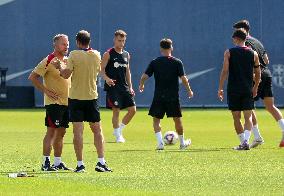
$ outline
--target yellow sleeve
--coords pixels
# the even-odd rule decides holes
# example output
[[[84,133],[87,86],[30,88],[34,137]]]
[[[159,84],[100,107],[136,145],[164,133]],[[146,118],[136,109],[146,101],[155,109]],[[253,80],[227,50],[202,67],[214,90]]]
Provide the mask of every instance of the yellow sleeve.
[[[46,73],[47,72],[47,68],[49,67],[46,66],[47,62],[47,58],[43,59],[34,69],[33,72],[34,72],[39,75],[43,77]]]
[[[71,52],[67,60],[66,70],[67,69],[68,69],[72,71],[74,70],[74,66],[75,66],[73,58],[74,54]]]
[[[101,61],[101,57],[100,52],[96,51],[96,65],[98,66],[97,69],[99,73],[101,70],[101,66],[100,65]]]

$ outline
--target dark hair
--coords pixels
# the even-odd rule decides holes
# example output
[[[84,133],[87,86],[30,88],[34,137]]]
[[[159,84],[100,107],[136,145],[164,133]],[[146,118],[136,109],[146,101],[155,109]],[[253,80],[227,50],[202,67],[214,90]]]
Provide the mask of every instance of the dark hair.
[[[172,46],[172,40],[167,38],[165,38],[161,40],[160,43],[160,47],[163,49],[170,49]]]
[[[125,31],[121,30],[117,30],[117,32],[116,30],[114,34],[116,38],[118,36],[122,37],[126,37],[127,35]]]
[[[232,37],[233,38],[238,38],[242,40],[246,40],[247,34],[245,30],[246,29],[241,28],[240,29],[236,29],[233,34]]]
[[[84,30],[82,30],[78,32],[76,36],[76,40],[80,43],[85,46],[90,44],[91,39],[90,37],[90,33]]]
[[[250,29],[250,25],[248,20],[241,20],[239,21],[233,25],[233,28],[240,29],[238,28],[242,28],[245,29],[248,33]]]

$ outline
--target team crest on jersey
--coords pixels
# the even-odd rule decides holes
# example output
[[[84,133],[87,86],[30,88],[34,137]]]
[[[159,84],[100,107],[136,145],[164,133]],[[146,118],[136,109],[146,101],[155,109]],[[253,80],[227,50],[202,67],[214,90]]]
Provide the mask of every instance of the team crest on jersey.
[[[127,64],[121,64],[117,62],[115,62],[114,65],[115,68],[122,67],[127,67]]]
[[[273,71],[272,76],[273,74],[272,82],[273,80],[273,82],[277,87],[284,88],[284,65],[280,64],[275,64],[277,65],[272,65]]]
[[[59,126],[60,124],[59,120],[56,120],[55,123],[56,126]]]

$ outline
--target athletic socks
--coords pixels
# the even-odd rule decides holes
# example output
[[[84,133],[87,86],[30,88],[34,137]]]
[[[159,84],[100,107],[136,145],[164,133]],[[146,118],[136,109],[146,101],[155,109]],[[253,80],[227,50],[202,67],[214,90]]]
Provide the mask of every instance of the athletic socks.
[[[178,135],[180,143],[180,145],[184,145],[184,135]]]
[[[114,132],[113,134],[117,137],[121,136],[120,135],[120,128],[116,128],[115,127]]]
[[[119,127],[114,129],[114,134],[117,138],[118,137],[122,135],[122,131],[125,127],[126,125],[122,123],[120,123]]]
[[[245,139],[247,142],[248,144],[250,139],[251,133],[251,131],[247,130],[244,130]]]
[[[280,119],[278,122],[279,125],[281,129],[283,134],[284,134],[284,119]]]
[[[45,165],[45,161],[48,160],[50,163],[50,156],[43,156],[43,165]]]
[[[284,119],[280,119],[278,122],[279,125],[282,131],[282,140],[284,140]]]
[[[80,166],[84,165],[83,159],[82,161],[77,161],[77,166],[80,167]]]
[[[241,144],[243,144],[243,143],[245,140],[245,134],[243,133],[239,134],[238,135],[239,139]]]
[[[54,166],[59,166],[61,162],[62,162],[61,157],[54,157]]]
[[[104,158],[98,158],[98,162],[99,162],[103,165],[105,165],[106,162]]]
[[[263,138],[261,137],[259,129],[257,124],[255,125],[253,125],[252,129],[253,135],[254,133],[254,137],[255,139],[259,139]]]
[[[122,135],[122,131],[125,127],[126,125],[122,123],[120,123],[119,130],[120,135]]]
[[[162,143],[163,143],[163,138],[162,133],[163,132],[159,131],[155,133],[156,138],[158,143],[158,145]]]

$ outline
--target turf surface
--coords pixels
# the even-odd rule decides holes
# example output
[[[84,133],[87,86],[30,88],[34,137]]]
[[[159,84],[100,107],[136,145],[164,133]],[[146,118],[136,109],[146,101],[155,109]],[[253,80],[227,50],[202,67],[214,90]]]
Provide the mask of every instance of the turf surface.
[[[237,152],[230,149],[239,143],[234,132],[230,113],[226,110],[206,110],[190,109],[184,110],[183,119],[186,136],[190,137],[193,143],[189,150],[183,151],[178,150],[179,145],[167,146],[164,152],[155,152],[156,141],[152,129],[152,122],[146,110],[139,110],[133,121],[124,131],[127,142],[123,144],[116,144],[112,135],[111,112],[102,109],[102,120],[106,143],[106,158],[114,173],[96,173],[94,169],[97,160],[91,132],[86,123],[84,135],[84,161],[88,172],[81,174],[70,172],[44,173],[40,171],[42,156],[42,139],[45,133],[44,120],[44,110],[40,109],[33,110],[0,110],[0,195],[115,195],[258,195],[284,195],[284,149],[279,149],[278,144],[281,137],[281,133],[277,125],[269,114],[263,110],[258,110],[259,125],[266,143],[259,148],[248,151]],[[69,166],[74,168],[76,164],[72,141],[72,131],[69,127],[66,135],[63,153],[63,161]],[[25,178],[7,178],[7,172],[27,171],[35,177]],[[163,119],[162,126],[164,131],[175,129],[171,119]]]

